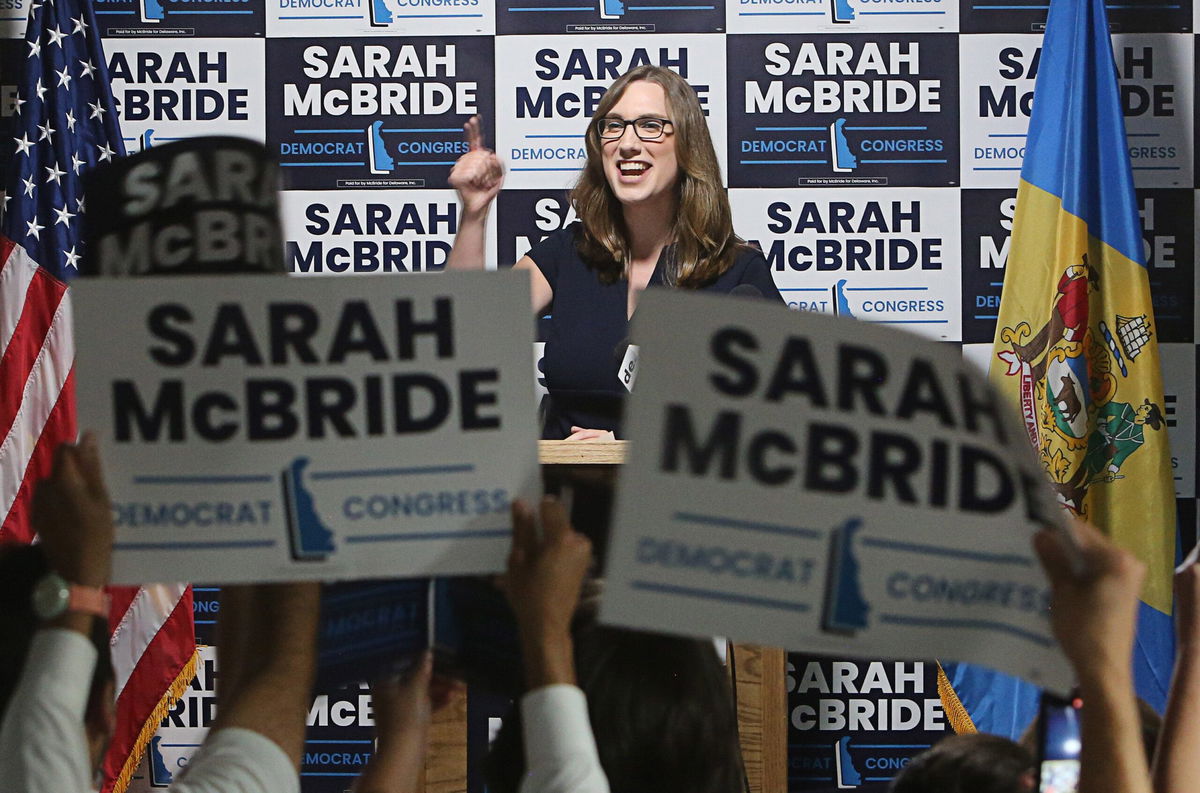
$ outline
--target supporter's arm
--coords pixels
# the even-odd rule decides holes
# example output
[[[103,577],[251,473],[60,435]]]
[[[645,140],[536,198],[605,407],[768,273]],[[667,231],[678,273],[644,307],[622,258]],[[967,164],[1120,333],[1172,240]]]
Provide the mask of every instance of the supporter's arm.
[[[224,588],[217,643],[219,670],[217,716],[203,745],[171,787],[171,793],[299,793],[299,769],[314,676],[320,586],[316,583],[242,585]]]
[[[608,793],[608,783],[601,768],[582,691],[577,688],[570,628],[585,574],[591,563],[591,545],[588,539],[572,529],[563,505],[549,496],[541,504],[542,537],[538,538],[531,509],[519,500],[513,507],[513,541],[506,580],[507,594],[516,615],[528,690],[521,701],[526,767],[526,775],[521,785],[521,793]]]
[[[50,476],[38,485],[34,498],[32,519],[50,570],[58,573],[69,583],[96,588],[104,587],[110,580],[112,548],[115,532],[111,517],[110,502],[104,481],[98,446],[94,434],[87,432],[78,445],[63,443],[56,451]],[[96,616],[69,611],[45,626],[70,630],[90,637]]]
[[[429,734],[434,712],[447,703],[454,690],[462,685],[433,675],[432,654],[427,652],[419,664],[405,680],[397,679],[376,682],[371,686],[372,706],[376,728],[376,748],[368,764],[360,776],[354,789],[356,793],[410,793],[418,790],[429,742]]]
[[[39,629],[32,640],[17,687],[4,712],[0,735],[0,787],[30,793],[56,793],[91,790],[93,761],[84,728],[98,652],[90,637],[97,617],[69,612]],[[49,569],[73,584],[100,587],[108,582],[114,532],[95,437],[87,433],[80,445],[62,444],[56,451],[50,476],[38,485],[33,504],[33,525],[40,538]],[[90,703],[108,719],[112,719],[111,684],[93,700],[107,697],[110,701]]]
[[[1175,577],[1175,617],[1177,652],[1166,712],[1154,759],[1154,788],[1157,793],[1182,793],[1194,790],[1200,777],[1200,563],[1198,546],[1178,570]]]
[[[1035,546],[1052,585],[1051,619],[1054,632],[1076,673],[1083,704],[1081,715],[1081,766],[1078,793],[1150,793],[1150,784],[1132,678],[1132,655],[1140,586],[1146,570],[1132,555],[1116,547],[1092,527],[1079,521],[1074,528],[1086,572],[1082,577],[1073,574],[1069,554],[1060,539],[1046,530],[1035,536]]]

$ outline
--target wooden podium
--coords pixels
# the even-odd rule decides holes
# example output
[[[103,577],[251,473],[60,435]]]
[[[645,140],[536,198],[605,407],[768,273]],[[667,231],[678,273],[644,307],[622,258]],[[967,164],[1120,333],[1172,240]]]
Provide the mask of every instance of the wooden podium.
[[[739,734],[746,771],[752,793],[784,793],[787,789],[787,751],[786,660],[783,650],[747,644],[733,644],[733,663],[727,665],[736,687]],[[467,786],[467,697],[470,692],[462,692],[434,716],[423,788],[426,793],[465,793]],[[539,458],[547,484],[578,476],[602,478],[614,477],[618,466],[624,462],[628,441],[564,441],[539,441]]]

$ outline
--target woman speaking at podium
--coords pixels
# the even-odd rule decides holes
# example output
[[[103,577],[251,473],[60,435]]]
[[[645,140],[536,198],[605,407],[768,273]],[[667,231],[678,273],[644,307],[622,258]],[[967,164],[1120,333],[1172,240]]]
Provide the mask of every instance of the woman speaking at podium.
[[[695,92],[680,75],[659,66],[640,66],[619,77],[602,97],[585,135],[587,161],[569,197],[580,220],[536,243],[514,266],[531,272],[531,304],[535,315],[551,314],[543,364],[550,401],[543,429],[546,439],[611,437],[618,430],[624,389],[617,372],[629,343],[628,324],[643,289],[662,286],[727,293],[744,284],[737,292],[782,301],[762,253],[733,234],[730,208],[706,122]],[[487,213],[503,182],[504,168],[499,156],[484,147],[477,116],[464,126],[470,150],[455,163],[448,181],[459,192],[461,211],[459,228],[447,265],[448,269],[483,269]]]

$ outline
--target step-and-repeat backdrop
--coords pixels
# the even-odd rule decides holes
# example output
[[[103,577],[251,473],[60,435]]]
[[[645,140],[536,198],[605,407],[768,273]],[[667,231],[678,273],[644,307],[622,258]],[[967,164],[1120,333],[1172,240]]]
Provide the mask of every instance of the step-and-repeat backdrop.
[[[575,219],[564,197],[582,162],[584,128],[607,83],[632,66],[653,62],[677,70],[695,87],[707,115],[727,182],[738,233],[761,246],[789,303],[798,310],[838,311],[961,344],[964,354],[986,364],[1000,295],[1047,3],[1043,0],[156,0],[95,0],[127,146],[132,151],[190,135],[236,134],[264,141],[283,163],[287,266],[297,275],[422,272],[443,267],[459,220],[455,197],[446,180],[450,166],[465,149],[460,127],[472,114],[482,114],[490,143],[508,163],[507,183],[490,222],[488,265],[508,266],[544,235]],[[1194,537],[1196,522],[1196,145],[1195,27],[1200,5],[1192,0],[1115,0],[1109,12],[1150,272],[1167,393],[1165,409],[1185,539]],[[304,767],[306,792],[345,790],[371,748],[369,700],[354,691],[318,697]],[[183,764],[211,719],[215,665],[208,649],[202,673],[167,724],[138,785],[161,786]],[[30,0],[0,0],[0,116],[10,116],[24,47],[20,40]],[[903,717],[928,734],[943,728],[937,706],[924,701],[928,669],[877,670],[879,691],[907,691]],[[875,730],[882,723],[859,712],[856,724],[798,700],[793,735],[827,730],[831,748],[846,730]],[[792,695],[847,693],[831,668],[795,659]],[[793,757],[793,789],[830,778],[822,765]],[[197,595],[197,621],[202,640],[220,604],[212,592]],[[862,758],[863,779],[891,776],[902,760]],[[0,168],[13,148],[0,140]]]

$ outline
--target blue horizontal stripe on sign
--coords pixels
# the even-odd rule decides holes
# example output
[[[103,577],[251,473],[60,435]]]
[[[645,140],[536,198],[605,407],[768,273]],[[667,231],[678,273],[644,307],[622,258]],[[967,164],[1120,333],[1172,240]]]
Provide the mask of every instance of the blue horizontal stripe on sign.
[[[114,543],[114,549],[128,551],[159,550],[212,550],[233,549],[264,548],[273,547],[277,544],[276,540],[264,539],[260,540],[197,541],[181,541],[126,543]]]
[[[215,620],[193,620],[193,623],[197,625],[215,625],[217,621]]]
[[[468,473],[475,470],[475,465],[467,463],[432,466],[421,466],[397,468],[359,469],[313,472],[310,477],[315,480],[337,479],[371,477],[386,477],[414,475],[454,473]]]
[[[586,136],[582,134],[532,134],[523,136],[527,139],[556,139],[561,138],[570,139],[583,138]]]
[[[743,520],[714,515],[677,511],[672,515],[672,519],[676,521],[734,529],[799,537],[807,539],[819,539],[825,535],[824,530],[819,530],[782,524]]]
[[[169,16],[194,15],[249,15],[255,13],[250,10],[227,10],[229,11],[213,10],[179,11],[172,10]]]
[[[220,587],[193,587],[193,592],[214,592],[219,591]]]
[[[693,6],[629,6],[629,10],[650,11],[696,10],[714,10],[715,7],[710,5],[697,5]]]
[[[462,128],[415,128],[411,129],[407,128],[384,128],[380,131],[390,133],[462,133]],[[361,130],[351,130],[357,132],[361,132]]]
[[[739,16],[824,16],[824,12],[739,12]]]
[[[482,13],[472,13],[470,14],[395,14],[399,18],[453,18],[476,17],[483,17]]]
[[[811,605],[807,603],[737,595],[719,591],[663,584],[639,580],[631,581],[631,587],[635,589],[709,600],[715,600],[792,611],[806,612],[811,610]]]
[[[760,165],[795,164],[824,164],[828,160],[820,159],[818,160],[741,160],[739,164]]]
[[[305,744],[322,745],[332,744],[337,745],[351,744],[358,745],[371,745],[375,742],[371,740],[349,739],[344,740],[322,739],[306,739]]]
[[[97,10],[94,14],[101,15],[132,15],[136,12],[130,11],[119,11]]]
[[[513,171],[563,171],[576,172],[580,170],[579,167],[543,167],[539,168],[535,167],[515,167],[509,169]]]
[[[912,286],[914,287],[846,287],[844,291],[863,292],[896,291],[928,291],[929,287]]]
[[[511,533],[511,529],[507,527],[495,529],[470,530],[447,532],[399,533],[350,536],[345,538],[345,542],[353,544],[375,542],[451,539],[474,539],[507,538]]]
[[[943,164],[949,161],[945,159],[863,159],[861,163],[868,164],[910,164],[933,163],[939,163]]]
[[[189,484],[201,485],[216,484],[267,483],[274,481],[273,475],[207,475],[177,476],[145,475],[133,477],[134,484],[153,485],[166,485]]]
[[[827,127],[817,126],[799,126],[795,127],[756,127],[754,131],[824,131]]]
[[[1021,166],[1015,166],[1013,167],[973,167],[973,170],[978,171],[1019,171]]]
[[[1009,633],[1018,637],[1043,646],[1049,647],[1054,645],[1054,640],[1049,638],[1015,626],[995,621],[981,620],[912,617],[903,615],[884,614],[880,616],[882,622],[898,625],[908,625],[922,627],[943,627],[990,630]]]
[[[529,12],[552,11],[574,12],[581,11],[593,11],[592,6],[586,7],[528,7],[508,8],[508,12]]]
[[[948,324],[949,320],[939,320],[935,319],[921,320],[910,319],[904,320],[894,319],[896,320],[879,319],[859,318],[859,321],[876,323],[897,324]]]
[[[777,291],[784,292],[823,292],[828,291],[823,287],[811,287],[809,288],[781,288]]]
[[[364,130],[360,129],[297,129],[292,131],[295,134],[362,134]]]
[[[933,554],[937,557],[951,557],[955,559],[969,559],[973,561],[989,561],[996,564],[1012,564],[1028,567],[1033,567],[1033,559],[1013,553],[987,553],[983,551],[961,551],[957,548],[945,548],[934,545],[924,545],[918,542],[901,542],[897,540],[881,540],[876,537],[863,537],[863,545],[873,548],[886,548],[890,551],[903,551],[909,553]]]
[[[284,20],[317,20],[340,19],[362,19],[365,15],[360,14],[356,15],[338,15],[316,16],[281,16],[277,19]]]
[[[944,15],[946,11],[861,11],[861,15]]]
[[[899,744],[859,744],[855,743],[852,748],[863,749],[927,749],[931,747],[931,744],[919,744],[915,745]]]
[[[855,127],[846,126],[844,129],[851,131],[922,131],[929,129],[927,126],[853,126]]]
[[[1004,286],[1002,281],[1000,282],[989,282],[988,286],[996,287],[1000,287]]]
[[[989,133],[987,137],[1002,138],[1023,138],[1027,137],[1027,133]]]
[[[998,319],[998,315],[985,315],[977,314],[973,316],[976,319],[989,319],[991,320]]]
[[[285,167],[319,167],[342,166],[365,166],[366,162],[295,162],[279,163]]]

